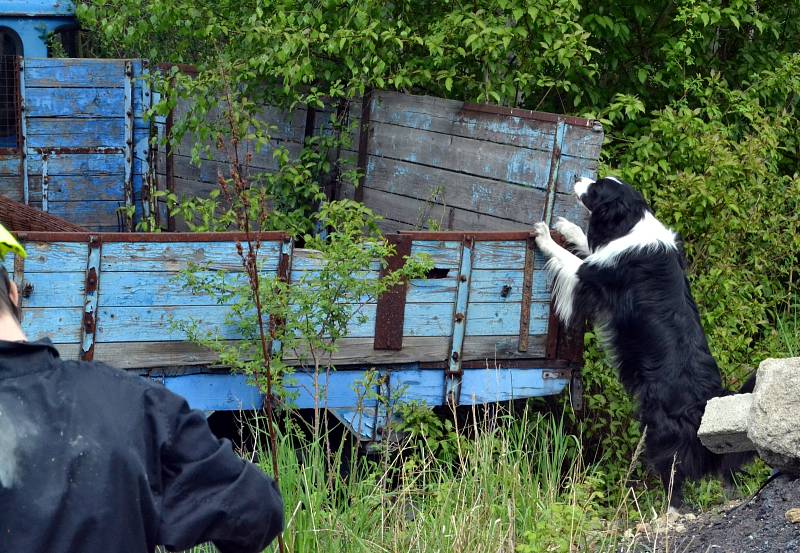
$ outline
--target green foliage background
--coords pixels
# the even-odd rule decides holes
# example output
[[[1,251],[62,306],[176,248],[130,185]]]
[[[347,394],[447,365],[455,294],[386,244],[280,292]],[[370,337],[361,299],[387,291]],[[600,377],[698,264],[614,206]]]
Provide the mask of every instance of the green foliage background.
[[[155,62],[192,63],[207,77],[222,67],[232,78],[242,106],[266,102],[289,107],[305,103],[319,105],[362,93],[369,88],[383,88],[594,117],[603,121],[608,135],[601,172],[618,174],[644,193],[658,217],[681,233],[686,242],[690,280],[713,351],[729,386],[736,387],[764,356],[783,353],[774,328],[789,313],[797,313],[797,258],[800,251],[797,211],[800,203],[798,96],[800,86],[800,2],[767,0],[662,1],[496,0],[452,1],[280,0],[84,0],[77,11],[96,51],[103,55],[144,56]],[[632,408],[589,336],[586,372],[587,400],[585,416],[576,422],[591,445],[586,454],[609,458],[607,480],[614,481],[626,470],[639,434],[630,422]],[[220,84],[210,77],[203,82],[208,90]]]

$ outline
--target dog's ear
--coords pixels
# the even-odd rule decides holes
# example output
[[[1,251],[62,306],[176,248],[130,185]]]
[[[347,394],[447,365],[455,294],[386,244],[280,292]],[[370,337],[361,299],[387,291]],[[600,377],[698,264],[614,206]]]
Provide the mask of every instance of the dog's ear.
[[[593,215],[596,215],[598,219],[603,221],[604,224],[615,226],[621,223],[631,215],[631,206],[628,205],[624,198],[615,198],[601,204],[593,211]]]

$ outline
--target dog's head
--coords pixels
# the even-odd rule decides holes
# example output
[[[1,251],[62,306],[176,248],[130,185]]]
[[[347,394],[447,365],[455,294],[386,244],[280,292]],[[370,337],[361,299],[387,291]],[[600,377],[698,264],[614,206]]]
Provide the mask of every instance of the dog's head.
[[[648,209],[647,205],[643,197],[638,191],[614,177],[606,177],[595,181],[585,178],[578,180],[574,186],[574,191],[580,201],[591,213],[587,236],[590,248],[594,250],[617,238],[624,236],[643,218]]]

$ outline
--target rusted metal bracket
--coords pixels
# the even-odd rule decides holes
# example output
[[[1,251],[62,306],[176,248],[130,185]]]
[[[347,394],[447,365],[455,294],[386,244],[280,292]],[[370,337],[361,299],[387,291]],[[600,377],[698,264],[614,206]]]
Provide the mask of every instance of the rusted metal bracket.
[[[535,252],[534,253],[535,242],[533,236],[529,236],[526,242],[526,248],[523,280],[522,299],[520,316],[519,333],[518,351],[525,352],[528,350],[528,346],[530,329],[530,316],[532,296],[532,290]]]
[[[373,90],[367,90],[362,99],[362,103],[361,118],[359,126],[359,141],[357,163],[357,168],[359,172],[359,181],[354,193],[354,199],[359,202],[363,202],[363,190],[366,179],[366,175],[369,153],[370,122],[371,118],[371,109],[373,98]]]
[[[402,350],[404,318],[408,283],[402,282],[388,290],[378,298],[376,311],[375,330],[373,349],[378,350]],[[411,237],[397,234],[387,236],[387,240],[395,249],[395,254],[386,259],[386,265],[381,271],[381,278],[401,269],[411,254]]]
[[[142,172],[142,188],[140,201],[142,208],[142,214],[144,218],[149,218],[151,211],[151,199],[156,187],[155,168],[155,164],[151,162],[151,137],[154,127],[151,121],[147,139],[142,142],[142,151],[136,152],[141,160]],[[141,92],[142,96],[142,110],[146,113],[150,108],[152,104],[152,93],[150,88],[149,73],[149,64],[147,60],[142,60],[142,88]]]
[[[93,234],[89,240],[89,247],[85,281],[84,310],[82,323],[80,360],[90,361],[93,359],[97,324],[98,293],[100,274],[100,266],[102,242],[99,236]]]
[[[558,173],[560,165],[562,148],[567,126],[563,119],[559,118],[556,127],[556,132],[553,143],[552,150],[550,170],[546,191],[546,195],[544,209],[542,219],[549,226],[551,223],[557,191]]]
[[[23,196],[23,202],[26,206],[30,204],[30,192],[27,157],[27,122],[25,101],[26,95],[24,57],[18,56],[17,61],[19,72],[19,96],[18,100],[19,112],[19,140],[20,164],[22,178]]]
[[[277,269],[277,279],[282,282],[286,283],[290,282],[291,270],[291,264],[293,253],[293,243],[290,237],[284,236],[281,242],[281,251]],[[269,316],[269,325],[271,336],[273,331],[283,326],[286,322],[282,319],[271,314]],[[278,339],[273,339],[270,344],[270,352],[272,356],[279,355],[282,351],[282,342]]]
[[[49,208],[49,187],[48,164],[49,157],[48,154],[42,154],[42,181],[41,185],[42,199],[42,211],[48,212]]]
[[[125,68],[124,90],[125,128],[124,136],[125,158],[125,167],[124,196],[125,206],[129,208],[134,206],[133,173],[133,154],[134,146],[133,141],[134,119],[133,88],[133,70],[131,61],[125,61]],[[134,215],[126,214],[125,219],[125,230],[129,232],[133,230]]]
[[[474,239],[466,238],[462,243],[462,250],[461,261],[456,289],[456,300],[454,310],[452,338],[448,366],[445,372],[445,403],[454,407],[460,403],[461,383],[463,374],[462,365],[462,353],[467,323],[469,294],[473,259]]]

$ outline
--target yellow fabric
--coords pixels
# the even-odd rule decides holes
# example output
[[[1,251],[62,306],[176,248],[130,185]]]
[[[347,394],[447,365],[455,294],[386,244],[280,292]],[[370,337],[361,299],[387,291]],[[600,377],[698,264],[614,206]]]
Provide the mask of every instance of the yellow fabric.
[[[22,258],[26,258],[26,253],[23,247],[7,229],[0,223],[0,257],[4,257],[10,251],[14,253]]]

